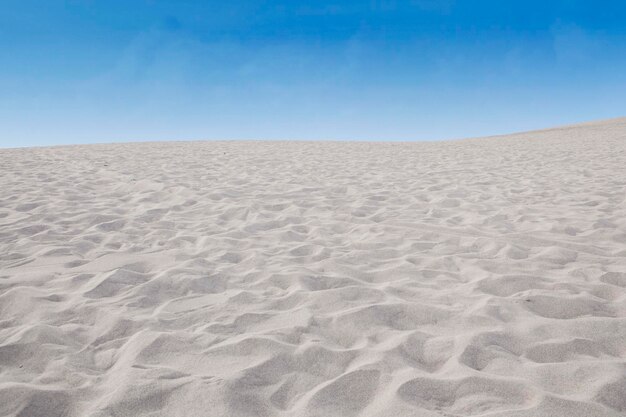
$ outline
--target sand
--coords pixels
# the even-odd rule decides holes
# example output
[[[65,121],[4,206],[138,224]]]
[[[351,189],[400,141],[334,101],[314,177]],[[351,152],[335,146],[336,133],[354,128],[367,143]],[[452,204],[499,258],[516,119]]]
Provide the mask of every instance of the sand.
[[[625,416],[626,405],[626,118],[507,136],[433,143],[198,142],[119,144],[0,150],[0,415],[25,417],[202,416]]]

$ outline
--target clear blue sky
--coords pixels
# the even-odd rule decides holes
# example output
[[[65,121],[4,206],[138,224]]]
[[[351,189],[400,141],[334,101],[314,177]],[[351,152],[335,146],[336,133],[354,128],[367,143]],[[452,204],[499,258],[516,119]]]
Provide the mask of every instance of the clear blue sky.
[[[105,1],[5,0],[0,3],[0,146],[17,146],[124,141],[193,139],[307,139],[426,140],[488,135],[626,115],[626,3],[619,1],[536,0],[518,1],[493,0],[277,1],[165,1],[111,0]]]

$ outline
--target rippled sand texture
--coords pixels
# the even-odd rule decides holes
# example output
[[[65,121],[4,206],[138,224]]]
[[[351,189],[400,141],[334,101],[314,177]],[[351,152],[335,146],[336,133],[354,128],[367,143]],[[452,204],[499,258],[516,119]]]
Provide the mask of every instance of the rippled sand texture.
[[[626,406],[626,119],[500,137],[439,143],[338,143],[218,142],[125,144],[0,150],[0,415],[31,417],[208,416],[624,416]]]

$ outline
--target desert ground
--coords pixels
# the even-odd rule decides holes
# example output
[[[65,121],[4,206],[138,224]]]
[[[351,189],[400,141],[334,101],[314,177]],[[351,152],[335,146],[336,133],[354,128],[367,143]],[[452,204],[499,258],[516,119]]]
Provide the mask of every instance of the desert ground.
[[[371,417],[499,416],[614,417],[626,415],[626,118],[504,136],[454,141],[410,143],[326,142],[187,142],[112,144],[0,150],[0,415],[26,417],[366,416]]]

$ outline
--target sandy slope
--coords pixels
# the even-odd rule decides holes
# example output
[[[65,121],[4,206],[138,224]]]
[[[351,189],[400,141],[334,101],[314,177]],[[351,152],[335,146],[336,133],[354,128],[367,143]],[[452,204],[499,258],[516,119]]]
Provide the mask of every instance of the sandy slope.
[[[562,416],[624,416],[626,410],[626,119],[501,137],[440,143],[153,143],[0,150],[0,415],[37,416]]]

